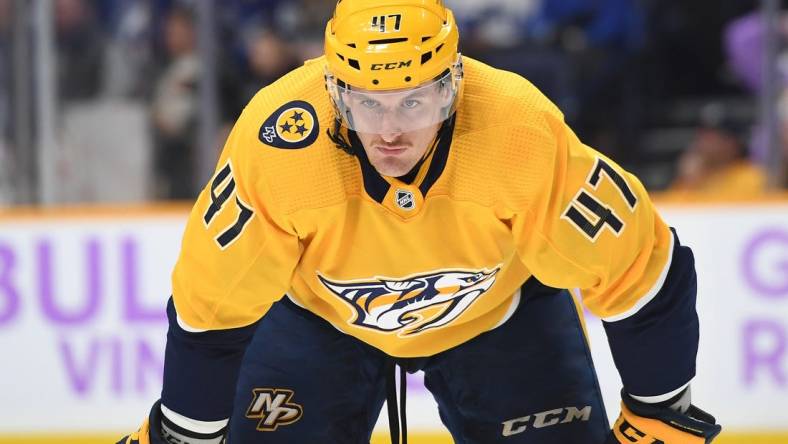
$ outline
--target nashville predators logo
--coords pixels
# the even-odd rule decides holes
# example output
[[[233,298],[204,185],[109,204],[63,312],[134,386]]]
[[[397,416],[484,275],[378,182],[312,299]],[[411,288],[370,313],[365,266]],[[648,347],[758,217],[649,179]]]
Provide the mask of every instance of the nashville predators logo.
[[[277,148],[286,149],[297,149],[304,148],[313,144],[319,133],[319,123],[314,107],[309,103],[302,101],[292,101],[277,109],[261,126],[259,134],[259,140],[267,145]]]
[[[275,431],[279,426],[291,424],[299,420],[303,413],[303,409],[301,405],[291,402],[294,395],[293,390],[281,389],[259,388],[253,390],[253,400],[247,411],[245,416],[250,419],[257,420],[258,424],[256,428],[259,431]]]
[[[457,318],[475,301],[493,286],[500,266],[490,271],[461,271],[455,270],[434,272],[401,279],[375,278],[349,282],[333,281],[319,275],[320,282],[332,293],[350,305],[354,311],[354,317],[349,320],[351,324],[384,332],[398,332],[399,337],[417,334],[429,329],[445,326]]]

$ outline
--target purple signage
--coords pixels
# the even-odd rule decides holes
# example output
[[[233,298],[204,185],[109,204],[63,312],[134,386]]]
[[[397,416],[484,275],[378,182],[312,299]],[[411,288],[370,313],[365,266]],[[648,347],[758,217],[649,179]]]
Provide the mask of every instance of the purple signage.
[[[757,383],[767,383],[781,387],[788,387],[788,320],[780,316],[772,317],[768,312],[761,317],[747,320],[742,327],[742,380],[746,386],[753,386]],[[744,280],[757,296],[784,307],[783,302],[788,302],[788,228],[769,228],[756,233],[745,246],[741,259],[741,267]],[[763,259],[775,257],[773,253],[777,253],[775,261],[769,262]]]
[[[108,290],[104,281],[105,269],[110,266],[104,256],[107,245],[98,239],[92,238],[86,239],[82,248],[84,264],[84,289],[82,297],[76,307],[65,308],[60,300],[63,296],[55,277],[57,268],[64,264],[59,264],[53,259],[55,246],[50,238],[42,238],[36,242],[33,252],[35,268],[32,273],[42,314],[47,320],[55,325],[79,327],[85,326],[99,318],[103,301],[116,295]],[[165,303],[156,306],[143,306],[139,288],[140,277],[138,271],[139,258],[137,241],[129,236],[120,241],[120,276],[121,286],[119,293],[122,299],[122,318],[129,323],[148,323],[159,324],[166,323]],[[18,280],[17,254],[10,246],[0,244],[0,327],[8,325],[18,317],[22,308],[20,295],[16,284]],[[26,297],[25,301],[33,301],[32,297]],[[25,309],[34,309],[28,305]],[[161,295],[163,300],[166,295]]]
[[[13,281],[16,262],[16,257],[13,250],[6,246],[0,244],[0,327],[9,324],[16,316],[19,311],[20,305],[20,300],[18,292]]]
[[[743,378],[745,385],[751,386],[755,384],[757,377],[767,378],[772,381],[778,386],[783,387],[788,384],[788,370],[784,370],[783,363],[788,363],[788,332],[786,326],[776,320],[753,320],[747,322],[743,328]]]
[[[125,321],[136,323],[166,323],[167,321],[165,308],[163,304],[153,307],[143,307],[140,302],[138,287],[139,278],[137,270],[139,261],[137,244],[134,239],[129,237],[124,239],[121,244],[122,277],[123,287],[122,286],[124,308],[123,312]]]
[[[143,394],[152,389],[160,389],[163,371],[163,354],[159,347],[153,347],[146,341],[142,339],[129,340],[117,337],[92,337],[86,344],[75,338],[66,338],[60,339],[58,346],[67,379],[74,393],[81,397],[86,397],[95,390],[100,389],[96,385],[98,380],[108,379],[110,392],[117,396],[132,392]]]
[[[67,311],[58,305],[54,288],[55,284],[52,274],[52,246],[50,240],[43,240],[38,243],[36,250],[36,261],[38,265],[38,284],[42,310],[47,319],[57,325],[80,325],[86,323],[95,317],[99,310],[102,295],[101,266],[101,249],[98,241],[90,238],[85,245],[86,268],[85,279],[86,286],[85,299],[81,307],[71,312]]]
[[[761,296],[769,298],[788,298],[788,229],[776,228],[762,231],[752,238],[745,248],[741,264],[744,277],[749,286]],[[758,258],[769,248],[778,250],[781,254],[774,263],[769,265],[769,270],[758,269]],[[770,281],[766,275],[767,270],[777,278]]]
[[[86,397],[96,392],[105,390],[116,396],[124,396],[132,393],[145,394],[160,387],[163,369],[165,336],[163,330],[159,339],[149,341],[134,334],[133,326],[165,326],[167,321],[165,307],[166,294],[159,295],[160,303],[144,305],[141,295],[139,265],[144,259],[140,254],[139,242],[130,236],[115,241],[93,236],[85,238],[77,248],[69,247],[68,259],[59,261],[57,237],[45,236],[25,245],[30,248],[31,266],[26,269],[19,267],[20,245],[0,243],[0,328],[9,326],[21,317],[23,310],[36,310],[47,324],[60,330],[53,330],[54,350],[62,364],[65,379],[72,392],[79,397]],[[108,306],[119,306],[117,332],[97,332],[96,323],[103,321]],[[64,268],[70,273],[77,271],[82,284],[74,294],[69,294],[57,277],[63,275]],[[118,266],[119,288],[108,288],[107,272]],[[107,252],[112,249],[119,251],[119,262],[114,264],[107,260]],[[30,295],[21,294],[19,284],[25,279],[30,280]],[[118,299],[120,304],[110,304],[112,298]]]

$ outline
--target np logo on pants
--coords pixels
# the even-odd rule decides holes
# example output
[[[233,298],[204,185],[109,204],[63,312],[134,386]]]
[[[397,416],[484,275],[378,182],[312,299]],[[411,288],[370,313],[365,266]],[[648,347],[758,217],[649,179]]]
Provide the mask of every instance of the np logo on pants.
[[[257,431],[275,431],[279,426],[291,424],[299,420],[304,412],[301,405],[290,402],[294,394],[293,390],[261,388],[263,389],[253,389],[253,400],[245,416],[250,419],[260,420],[257,426]]]

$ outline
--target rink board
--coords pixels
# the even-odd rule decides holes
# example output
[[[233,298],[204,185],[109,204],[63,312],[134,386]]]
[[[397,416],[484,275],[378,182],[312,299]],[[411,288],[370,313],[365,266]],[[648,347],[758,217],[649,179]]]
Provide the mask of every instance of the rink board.
[[[169,275],[177,255],[187,208],[179,207],[147,209],[78,209],[43,212],[36,210],[0,212],[0,348],[3,352],[0,381],[0,443],[69,442],[110,442],[118,431],[133,430],[159,393],[166,323],[162,308],[169,291]],[[681,240],[695,250],[699,279],[699,310],[702,325],[698,375],[692,386],[695,401],[716,415],[730,433],[719,443],[788,443],[788,410],[784,408],[788,393],[788,203],[750,204],[737,205],[661,206],[663,217],[678,230]],[[449,443],[428,392],[424,389],[419,374],[409,378],[408,414],[412,442]],[[617,411],[619,379],[615,373],[599,320],[588,318],[588,327],[605,399],[611,418]],[[57,439],[39,434],[58,431]],[[385,414],[378,430],[386,431]],[[734,432],[772,433],[761,436]],[[373,443],[387,441],[384,434]],[[93,440],[88,434],[103,434]],[[444,434],[420,437],[426,433]]]

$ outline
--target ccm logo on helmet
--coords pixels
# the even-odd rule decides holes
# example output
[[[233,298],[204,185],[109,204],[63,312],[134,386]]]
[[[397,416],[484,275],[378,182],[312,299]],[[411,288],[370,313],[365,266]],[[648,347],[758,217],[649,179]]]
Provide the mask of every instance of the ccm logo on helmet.
[[[375,71],[382,70],[392,70],[399,69],[411,66],[412,62],[411,60],[407,61],[403,61],[391,63],[379,64],[371,64],[371,70]]]
[[[576,420],[584,421],[588,421],[590,418],[592,406],[586,406],[581,409],[574,407],[561,408],[509,420],[502,423],[503,425],[502,435],[506,437],[522,433],[526,431],[529,425],[536,429],[554,426],[557,424],[565,424],[570,423]]]

